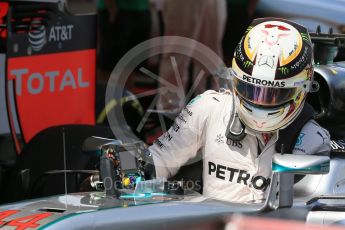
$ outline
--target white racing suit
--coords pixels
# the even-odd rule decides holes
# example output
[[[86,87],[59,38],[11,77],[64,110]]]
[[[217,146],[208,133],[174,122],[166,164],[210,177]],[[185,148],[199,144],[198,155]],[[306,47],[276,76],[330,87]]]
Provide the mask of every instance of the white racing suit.
[[[234,202],[250,202],[265,199],[266,197],[271,175],[271,160],[272,156],[275,152],[275,144],[278,139],[278,132],[275,133],[266,145],[265,145],[261,134],[252,132],[247,129],[245,138],[241,141],[237,141],[228,140],[225,136],[226,128],[230,118],[230,113],[234,107],[232,103],[232,94],[226,92],[222,93],[209,90],[193,99],[180,114],[176,119],[174,124],[168,131],[155,141],[155,143],[148,149],[152,155],[156,171],[157,178],[169,178],[176,174],[180,167],[186,164],[187,162],[196,157],[198,152],[202,154],[203,160],[203,195],[212,198]],[[293,154],[328,154],[330,151],[330,137],[328,132],[317,124],[313,119],[305,124],[300,133],[294,148]]]

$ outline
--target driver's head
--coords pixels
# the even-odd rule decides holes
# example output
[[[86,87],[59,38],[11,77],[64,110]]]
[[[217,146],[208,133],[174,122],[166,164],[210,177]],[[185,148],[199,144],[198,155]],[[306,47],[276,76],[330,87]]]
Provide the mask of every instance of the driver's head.
[[[269,132],[286,127],[289,124],[295,119],[303,107],[307,92],[310,90],[313,76],[313,53],[310,38],[306,29],[300,25],[287,20],[270,18],[268,19],[257,19],[249,26],[236,49],[232,63],[232,67],[235,73],[233,79],[233,83],[236,109],[241,120],[247,127],[260,132]]]

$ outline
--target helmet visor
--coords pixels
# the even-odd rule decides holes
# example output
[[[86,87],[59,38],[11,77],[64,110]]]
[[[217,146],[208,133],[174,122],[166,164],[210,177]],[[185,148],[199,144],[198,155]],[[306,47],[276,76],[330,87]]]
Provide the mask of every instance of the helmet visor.
[[[278,88],[259,86],[244,82],[236,77],[233,77],[234,88],[239,95],[245,100],[257,105],[264,106],[276,106],[284,104],[289,101],[293,100],[298,92],[298,88]]]

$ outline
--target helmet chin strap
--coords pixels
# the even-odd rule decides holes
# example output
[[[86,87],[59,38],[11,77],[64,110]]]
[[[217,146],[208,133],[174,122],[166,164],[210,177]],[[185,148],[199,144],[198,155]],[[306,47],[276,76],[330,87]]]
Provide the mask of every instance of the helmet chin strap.
[[[246,128],[245,126],[239,118],[237,111],[236,113],[234,97],[233,95],[233,104],[234,108],[232,110],[230,117],[229,123],[228,123],[225,135],[228,139],[235,141],[240,141],[246,136],[245,129]]]

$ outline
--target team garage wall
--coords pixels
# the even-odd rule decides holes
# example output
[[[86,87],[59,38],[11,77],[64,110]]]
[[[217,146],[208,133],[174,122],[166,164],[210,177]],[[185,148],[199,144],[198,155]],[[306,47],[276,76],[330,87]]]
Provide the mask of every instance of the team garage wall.
[[[38,132],[48,127],[64,124],[95,124],[95,119],[94,115],[95,99],[96,29],[96,20],[95,15],[81,16],[75,16],[62,13],[56,4],[23,4],[10,5],[9,14],[7,49],[7,72],[6,91],[9,121],[12,132],[20,133],[26,143]],[[16,129],[16,123],[20,124]]]

